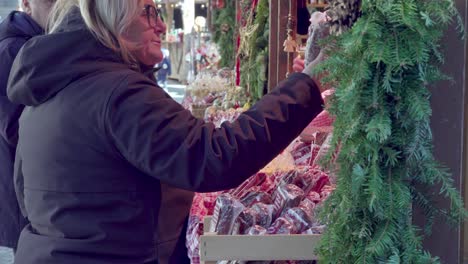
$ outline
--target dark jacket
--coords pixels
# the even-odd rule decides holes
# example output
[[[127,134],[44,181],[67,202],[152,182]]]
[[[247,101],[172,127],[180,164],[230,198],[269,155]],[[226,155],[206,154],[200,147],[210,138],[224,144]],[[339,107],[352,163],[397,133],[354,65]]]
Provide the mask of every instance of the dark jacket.
[[[178,208],[168,208],[162,190],[170,191],[165,185],[192,191],[205,192],[233,188],[264,166],[289,144],[322,109],[322,100],[316,84],[305,74],[294,74],[232,123],[225,122],[218,130],[212,124],[196,118],[140,72],[130,69],[113,52],[99,43],[84,26],[79,14],[73,12],[62,26],[60,32],[35,38],[26,44],[15,61],[9,81],[8,96],[14,102],[27,105],[20,119],[19,140],[15,170],[16,188],[22,198],[22,206],[31,223],[21,232],[15,264],[72,264],[76,263],[97,264],[138,264],[157,259],[161,253],[157,249],[162,242],[157,230],[165,228],[159,219],[181,219],[180,214],[186,216],[189,207],[185,202]],[[174,239],[178,239],[180,230],[175,230]],[[170,212],[161,216],[161,211]]]
[[[42,34],[42,29],[30,16],[24,13],[15,11],[9,14],[0,25],[0,246],[12,247],[16,247],[20,232],[27,222],[20,212],[13,185],[13,166],[18,134],[18,120],[23,109],[22,105],[11,103],[7,97],[6,92],[8,78],[12,64],[17,54],[26,41],[32,37],[37,35]]]

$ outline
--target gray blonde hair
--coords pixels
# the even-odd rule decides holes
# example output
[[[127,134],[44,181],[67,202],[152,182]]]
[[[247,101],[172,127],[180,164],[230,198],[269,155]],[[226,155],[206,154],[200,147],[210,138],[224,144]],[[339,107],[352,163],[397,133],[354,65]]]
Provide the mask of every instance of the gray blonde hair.
[[[74,7],[79,7],[82,16],[87,27],[98,40],[105,46],[120,54],[123,61],[133,67],[138,67],[138,63],[135,58],[131,55],[128,43],[121,37],[135,18],[141,14],[140,3],[143,0],[58,0],[51,12],[48,24],[48,33],[53,33],[59,30],[59,26],[65,19],[70,10]]]

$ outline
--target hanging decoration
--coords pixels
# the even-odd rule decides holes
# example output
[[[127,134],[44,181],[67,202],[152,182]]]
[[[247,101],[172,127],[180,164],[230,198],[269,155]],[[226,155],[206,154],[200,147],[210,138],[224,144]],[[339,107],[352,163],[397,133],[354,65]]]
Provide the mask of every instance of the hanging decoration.
[[[348,29],[352,27],[353,23],[358,19],[361,13],[360,8],[361,4],[361,0],[329,0],[329,7],[327,11],[327,15],[329,16],[330,29],[330,33],[335,35],[339,35]]]
[[[267,0],[252,1],[247,9],[247,1],[244,0],[245,8],[247,14],[242,14],[243,20],[245,23],[244,27],[239,30],[240,38],[240,43],[238,53],[238,60],[241,61],[240,66],[240,86],[246,88],[251,97],[253,103],[256,101],[266,93],[267,78],[268,73],[267,69],[268,61],[268,42],[269,32],[268,28],[269,10],[269,1]]]
[[[295,24],[291,14],[291,9],[289,14],[288,14],[287,33],[287,39],[285,40],[283,44],[284,50],[285,52],[292,53],[296,52],[297,44],[293,36],[294,36],[294,32]]]
[[[431,110],[429,85],[446,77],[437,69],[444,58],[440,50],[440,43],[448,25],[457,18],[461,29],[463,25],[453,0],[363,0],[359,9],[360,1],[330,0],[334,7],[341,5],[341,12],[331,14],[333,31],[338,35],[326,40],[332,46],[325,61],[320,66],[329,76],[321,81],[327,81],[336,88],[329,111],[335,118],[333,140],[326,163],[332,171],[336,171],[338,180],[336,189],[322,207],[322,219],[327,228],[321,239],[319,250],[320,263],[440,263],[439,259],[423,249],[422,235],[429,235],[436,216],[441,216],[449,223],[459,225],[467,216],[460,194],[454,186],[452,177],[444,166],[435,160],[432,153],[433,147],[430,123]],[[420,208],[426,217],[423,231],[413,225],[412,216],[413,208]],[[437,207],[434,199],[444,197],[451,208],[444,209]],[[358,16],[358,9],[362,16],[347,30]],[[335,164],[333,155],[338,149],[339,153]]]
[[[221,8],[213,10],[214,31],[213,38],[214,42],[218,45],[220,56],[221,54],[221,59],[219,63],[219,68],[227,67],[231,69],[234,67],[235,53],[235,27],[230,25],[235,25],[235,0],[216,0],[216,5]]]
[[[215,9],[223,9],[225,6],[225,1],[223,0],[213,0],[212,4]]]

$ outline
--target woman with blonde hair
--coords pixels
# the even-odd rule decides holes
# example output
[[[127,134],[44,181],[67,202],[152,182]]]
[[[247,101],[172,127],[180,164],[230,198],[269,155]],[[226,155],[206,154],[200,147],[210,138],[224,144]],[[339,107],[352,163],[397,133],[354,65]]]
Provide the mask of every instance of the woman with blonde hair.
[[[172,255],[185,254],[176,244],[181,229],[162,240],[157,230],[165,228],[162,223],[183,224],[180,220],[187,216],[189,204],[167,203],[161,196],[163,185],[186,190],[204,192],[234,188],[265,165],[287,146],[322,109],[322,100],[316,84],[308,75],[301,73],[293,74],[232,123],[225,122],[220,129],[193,117],[143,73],[163,58],[161,50],[161,35],[166,29],[159,12],[152,0],[59,0],[50,20],[49,34],[32,40],[26,44],[16,59],[9,79],[8,96],[14,102],[27,105],[20,120],[19,142],[15,167],[15,185],[22,211],[31,222],[21,232],[15,264],[111,264],[178,263],[171,258],[161,259],[160,245],[167,243],[173,246]],[[159,215],[166,206],[171,206],[171,214]]]

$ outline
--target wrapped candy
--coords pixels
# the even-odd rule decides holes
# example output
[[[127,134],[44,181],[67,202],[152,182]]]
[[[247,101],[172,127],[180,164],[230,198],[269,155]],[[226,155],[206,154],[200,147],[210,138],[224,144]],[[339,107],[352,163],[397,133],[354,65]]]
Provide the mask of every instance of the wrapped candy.
[[[320,194],[322,201],[325,201],[331,194],[335,189],[336,187],[333,185],[325,185],[322,189]]]
[[[321,197],[319,193],[312,191],[308,193],[306,197],[309,200],[315,203],[316,203],[316,204],[321,202]]]
[[[304,231],[300,233],[303,234],[323,234],[326,228],[326,225],[322,225],[317,223],[313,223],[311,227]]]
[[[290,184],[279,186],[275,193],[274,200],[275,212],[275,216],[281,215],[282,211],[288,208],[295,207],[299,205],[304,196],[304,191],[296,185]]]
[[[258,191],[252,191],[242,198],[241,201],[242,204],[247,207],[252,207],[254,204],[258,203],[271,204],[273,203],[272,199],[270,195],[264,192]]]
[[[327,174],[323,173],[322,173],[317,177],[315,177],[311,191],[315,192],[320,193],[323,187],[330,184],[330,180]]]
[[[310,218],[312,221],[315,217],[315,211],[316,205],[313,201],[309,200],[307,197],[301,201],[298,207],[304,210],[304,211]]]
[[[328,153],[330,148],[331,148],[331,143],[333,135],[333,133],[329,133],[322,144],[320,149],[315,158],[312,162],[312,165],[319,165],[320,162],[323,158]]]
[[[248,231],[248,229],[255,225],[259,217],[257,212],[254,210],[250,208],[245,208],[239,215],[236,220],[236,222],[234,230],[231,234],[246,234]]]
[[[304,140],[298,142],[293,145],[291,152],[293,158],[296,166],[300,166],[307,165],[310,163],[312,151],[311,153],[311,148],[310,141],[312,140]]]
[[[277,184],[276,179],[282,175],[281,173],[276,173],[274,174],[268,175],[265,180],[266,181],[263,181],[258,190],[259,191],[264,192],[270,194],[272,194],[275,189]]]
[[[294,227],[292,223],[290,221],[283,217],[280,217],[275,220],[275,221],[267,230],[267,234],[293,234]]]
[[[292,224],[292,228],[291,233],[294,234],[299,234],[304,231],[312,225],[312,222],[311,217],[303,208],[297,207],[293,207],[295,208],[290,208],[285,211],[282,215],[282,216]]]
[[[247,234],[250,235],[265,235],[267,231],[265,228],[259,225],[255,225],[251,227],[247,230]]]
[[[249,194],[252,190],[252,188],[254,188],[263,183],[267,177],[268,176],[264,173],[259,172],[255,174],[249,178],[236,188],[229,191],[230,194],[237,198],[241,198]]]
[[[255,224],[266,228],[270,226],[273,220],[273,218],[274,206],[261,203],[257,203],[253,205],[251,209],[256,212],[256,220]]]
[[[298,174],[296,170],[291,170],[282,175],[279,182],[279,186],[281,186],[289,184],[294,184],[297,174]]]
[[[233,229],[235,221],[239,215],[244,209],[244,206],[238,200],[234,198],[229,194],[221,194],[217,199],[215,208],[213,216],[211,221],[210,232],[215,232],[221,235],[226,235],[231,233]]]

